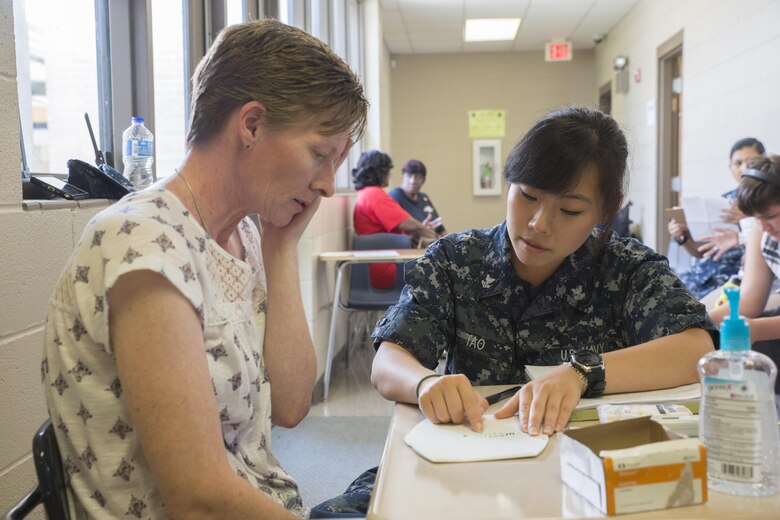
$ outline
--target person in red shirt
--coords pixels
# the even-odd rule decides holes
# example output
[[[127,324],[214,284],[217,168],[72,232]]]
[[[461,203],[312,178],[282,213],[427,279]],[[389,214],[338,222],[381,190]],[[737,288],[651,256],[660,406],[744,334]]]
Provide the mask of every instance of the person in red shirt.
[[[371,150],[361,154],[356,168],[352,170],[353,183],[358,193],[354,208],[353,219],[356,234],[361,235],[387,232],[411,234],[415,239],[427,239],[431,240],[439,238],[435,231],[414,218],[383,190],[389,185],[390,171],[393,167],[391,158],[384,152],[377,150]],[[371,264],[368,269],[372,286],[384,289],[391,288],[396,278],[396,263],[388,264]]]

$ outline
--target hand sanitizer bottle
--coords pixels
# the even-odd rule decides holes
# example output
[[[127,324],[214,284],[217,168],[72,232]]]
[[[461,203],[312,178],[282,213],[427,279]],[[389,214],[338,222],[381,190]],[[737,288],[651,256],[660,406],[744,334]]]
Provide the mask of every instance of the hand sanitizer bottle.
[[[730,314],[721,325],[720,350],[711,352],[700,359],[698,366],[702,387],[699,435],[707,450],[708,485],[711,490],[734,495],[751,496],[768,496],[777,492],[780,481],[778,451],[778,427],[774,391],[777,368],[769,357],[751,350],[749,328],[745,319],[739,315],[739,289],[735,287],[724,288],[730,307]]]

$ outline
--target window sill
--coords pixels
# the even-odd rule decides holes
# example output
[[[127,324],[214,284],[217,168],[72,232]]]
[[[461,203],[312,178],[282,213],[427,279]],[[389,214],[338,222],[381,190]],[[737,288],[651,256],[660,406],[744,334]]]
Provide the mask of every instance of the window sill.
[[[84,208],[107,207],[116,201],[109,199],[95,199],[69,200],[61,198],[53,198],[51,199],[27,199],[22,201],[22,208],[27,211],[34,210],[48,210],[67,209]]]

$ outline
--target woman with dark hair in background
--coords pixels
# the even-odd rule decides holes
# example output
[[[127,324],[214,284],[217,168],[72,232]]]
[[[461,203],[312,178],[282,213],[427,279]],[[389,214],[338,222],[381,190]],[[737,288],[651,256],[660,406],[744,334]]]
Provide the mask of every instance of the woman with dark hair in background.
[[[353,220],[356,235],[361,235],[390,232],[411,234],[416,240],[434,240],[439,237],[434,230],[413,217],[386,193],[383,188],[388,187],[390,171],[393,167],[392,159],[385,153],[377,149],[361,153],[357,166],[352,171],[353,184],[358,193],[354,207]],[[369,275],[372,286],[379,288],[390,288],[396,280],[396,263],[380,264],[372,263],[369,267]]]
[[[716,229],[716,234],[711,237],[697,237],[700,241],[694,242],[687,227],[684,223],[671,219],[668,225],[668,231],[672,238],[696,259],[690,269],[679,274],[680,278],[689,290],[700,299],[712,291],[718,289],[727,281],[740,272],[745,240],[748,230],[744,229],[739,232],[727,229]],[[729,157],[729,169],[735,181],[739,183],[747,163],[751,158],[762,156],[765,152],[764,144],[754,138],[744,138],[736,142],[732,147]],[[732,203],[731,209],[724,211],[721,216],[724,223],[739,224],[746,217],[736,205],[736,188],[721,195]]]
[[[665,258],[632,239],[617,237],[608,229],[623,201],[628,150],[625,138],[615,120],[599,111],[572,106],[549,114],[532,127],[509,154],[504,173],[509,185],[506,221],[493,228],[450,234],[428,247],[424,257],[406,264],[406,285],[399,302],[381,317],[373,334],[378,349],[373,364],[372,383],[386,399],[416,404],[433,423],[467,423],[480,432],[488,402],[471,386],[523,383],[526,365],[552,365],[557,367],[528,383],[495,415],[502,419],[518,413],[522,431],[532,434],[561,432],[581,397],[673,387],[697,381],[696,361],[712,348],[719,334],[702,305],[696,301],[670,269]],[[445,376],[433,372],[446,352]]]
[[[395,200],[400,206],[416,219],[433,228],[436,233],[440,235],[446,234],[446,230],[438,213],[428,195],[420,191],[426,180],[427,170],[424,164],[419,160],[411,159],[402,167],[402,185],[387,192],[389,196]]]

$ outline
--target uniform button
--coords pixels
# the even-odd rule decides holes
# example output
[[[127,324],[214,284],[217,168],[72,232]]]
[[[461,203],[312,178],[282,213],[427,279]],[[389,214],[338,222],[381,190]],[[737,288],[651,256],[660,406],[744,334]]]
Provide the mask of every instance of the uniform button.
[[[379,325],[383,325],[387,323],[387,318],[384,317],[380,319],[378,323]]]

